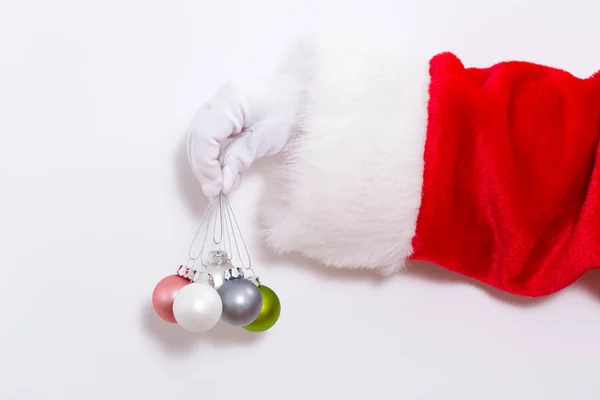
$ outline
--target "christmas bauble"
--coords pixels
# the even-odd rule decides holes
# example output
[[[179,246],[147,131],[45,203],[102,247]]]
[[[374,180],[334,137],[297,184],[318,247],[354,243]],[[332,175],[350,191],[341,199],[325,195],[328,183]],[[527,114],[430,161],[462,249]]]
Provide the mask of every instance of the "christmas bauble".
[[[161,280],[155,287],[152,296],[152,304],[155,311],[163,320],[173,323],[176,322],[173,312],[173,305],[174,299],[179,291],[185,286],[190,284],[190,281],[178,275],[171,275]]]
[[[260,313],[262,306],[262,296],[260,291],[256,285],[250,281],[245,279],[234,279],[224,282],[218,291],[223,304],[223,312],[221,318],[225,323],[236,326],[241,326],[246,325],[254,321]]]
[[[214,284],[214,288],[218,290],[224,281],[224,274],[226,270],[232,267],[229,262],[225,262],[221,264],[215,263],[211,263],[207,265],[207,272],[212,276]]]
[[[208,284],[200,282],[196,282],[188,285],[181,289],[175,297],[173,304],[173,313],[176,320],[182,328],[190,332],[199,333],[205,332],[213,328],[217,323],[221,317],[223,307],[221,298],[216,290]]]
[[[259,316],[251,323],[243,327],[245,329],[252,332],[262,332],[272,328],[278,320],[280,315],[281,309],[280,301],[277,295],[273,290],[266,286],[260,284],[259,288],[262,298],[262,307]]]

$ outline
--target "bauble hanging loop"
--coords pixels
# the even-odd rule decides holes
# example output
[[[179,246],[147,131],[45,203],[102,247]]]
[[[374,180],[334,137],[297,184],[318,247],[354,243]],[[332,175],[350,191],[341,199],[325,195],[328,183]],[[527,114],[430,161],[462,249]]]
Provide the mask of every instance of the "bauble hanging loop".
[[[244,271],[242,268],[238,267],[232,267],[225,270],[224,275],[224,280],[227,281],[238,279],[243,279],[244,277]]]

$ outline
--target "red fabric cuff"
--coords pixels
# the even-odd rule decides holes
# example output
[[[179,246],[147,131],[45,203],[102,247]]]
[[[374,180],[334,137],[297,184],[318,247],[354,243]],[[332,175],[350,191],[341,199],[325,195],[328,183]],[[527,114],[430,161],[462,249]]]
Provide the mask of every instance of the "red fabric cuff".
[[[430,63],[430,91],[422,205],[419,212],[412,259],[429,261],[511,293],[529,296],[540,296],[552,293],[572,283],[588,269],[600,266],[600,172],[597,166],[600,126],[600,73],[589,79],[580,79],[562,70],[524,62],[504,62],[485,69],[465,68],[456,55],[446,53],[435,56]]]

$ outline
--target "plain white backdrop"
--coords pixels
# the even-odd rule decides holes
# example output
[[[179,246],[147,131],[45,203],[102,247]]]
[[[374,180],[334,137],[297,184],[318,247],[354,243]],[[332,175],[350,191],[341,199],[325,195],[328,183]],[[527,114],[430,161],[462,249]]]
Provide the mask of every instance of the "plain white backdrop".
[[[192,335],[161,321],[151,311],[150,297],[154,285],[186,259],[188,246],[205,204],[201,191],[189,170],[182,146],[183,131],[198,107],[227,79],[266,73],[273,69],[288,40],[334,18],[382,30],[429,52],[451,50],[473,67],[510,58],[551,64],[585,77],[600,68],[600,6],[597,1],[437,0],[328,0],[210,0],[97,0],[0,0],[0,400],[208,399],[598,399],[600,395],[600,275],[593,273],[550,299],[530,300],[509,296],[430,265],[413,265],[411,270],[383,281],[365,273],[340,273],[291,257],[275,257],[263,249],[254,224],[262,190],[260,168],[253,168],[232,200],[262,279],[279,293],[284,308],[279,324],[263,336],[221,326],[209,335]]]

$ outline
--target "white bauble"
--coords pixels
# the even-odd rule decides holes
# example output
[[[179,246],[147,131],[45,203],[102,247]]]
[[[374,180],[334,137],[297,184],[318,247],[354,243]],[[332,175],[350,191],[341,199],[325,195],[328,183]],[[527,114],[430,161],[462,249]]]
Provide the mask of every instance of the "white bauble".
[[[200,282],[196,282],[185,286],[180,290],[175,297],[173,304],[173,314],[178,324],[184,329],[190,332],[199,333],[207,332],[215,326],[221,317],[223,307],[221,299],[217,291],[208,284]]]

